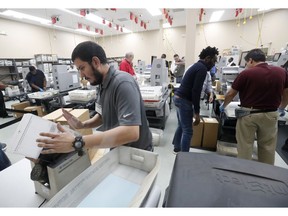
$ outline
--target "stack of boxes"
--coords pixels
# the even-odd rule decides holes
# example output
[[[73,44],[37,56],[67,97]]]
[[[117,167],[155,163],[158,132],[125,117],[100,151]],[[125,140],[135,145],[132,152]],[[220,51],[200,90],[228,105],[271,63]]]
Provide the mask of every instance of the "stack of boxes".
[[[197,126],[193,126],[193,134],[190,145],[191,147],[204,148],[202,149],[216,150],[217,146],[218,132],[218,128],[219,124],[216,118],[202,118],[201,117],[200,122]]]

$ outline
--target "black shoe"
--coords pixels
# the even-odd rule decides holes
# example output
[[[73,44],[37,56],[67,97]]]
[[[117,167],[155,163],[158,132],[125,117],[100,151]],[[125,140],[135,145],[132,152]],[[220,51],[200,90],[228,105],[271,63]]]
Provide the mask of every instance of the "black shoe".
[[[6,151],[7,147],[8,146],[4,143],[0,143],[0,149],[1,147],[2,151]]]
[[[177,155],[178,152],[180,152],[180,149],[176,148],[174,148],[173,153]]]

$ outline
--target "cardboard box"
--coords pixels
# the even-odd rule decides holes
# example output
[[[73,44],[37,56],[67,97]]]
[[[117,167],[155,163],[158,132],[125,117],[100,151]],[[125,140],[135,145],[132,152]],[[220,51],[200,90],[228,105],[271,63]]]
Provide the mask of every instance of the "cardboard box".
[[[42,148],[37,146],[36,143],[36,139],[39,138],[39,133],[42,132],[49,132],[53,133],[58,131],[56,125],[56,123],[50,121],[44,120],[44,119],[33,114],[28,113],[23,115],[23,117],[17,127],[9,141],[8,145],[12,153],[19,154],[23,155],[23,156],[37,159],[39,156],[42,149]]]
[[[24,101],[24,102],[13,104],[11,105],[11,109],[18,110],[23,110],[23,112],[25,108],[29,106],[30,106],[30,102],[28,101]],[[16,118],[22,117],[23,115],[23,113],[21,113],[13,112],[13,116]]]
[[[33,111],[37,111],[37,115],[41,117],[45,115],[46,112],[43,106],[29,106],[23,109],[26,111],[30,111],[29,112]]]
[[[160,167],[159,158],[157,153],[125,146],[120,146],[109,152],[96,162],[85,170],[68,184],[43,206],[48,207],[108,207],[141,207],[145,203],[145,199],[149,196],[149,192],[151,191]]]
[[[222,95],[216,94],[216,98],[214,99],[219,100],[225,100],[225,95]]]
[[[63,117],[62,110],[60,109],[58,109],[42,117],[43,118],[47,120],[54,121],[52,122],[57,122],[58,119],[62,117]],[[72,109],[73,108],[66,108],[64,109],[70,112]]]
[[[204,124],[202,119],[200,119],[200,123],[196,126],[193,125],[193,134],[190,144],[191,147],[201,147],[202,145],[202,140]]]
[[[204,126],[202,143],[202,147],[205,148],[216,149],[217,147],[218,132],[218,128],[219,124],[216,118],[203,118]]]
[[[86,120],[90,119],[89,110],[87,109],[73,109],[75,110],[71,110],[70,113],[77,118],[82,122]],[[88,135],[93,133],[92,130],[93,129],[78,129],[80,130],[76,130],[83,135]],[[63,116],[59,118],[55,121],[58,122],[63,125],[68,125],[68,124],[65,118]]]
[[[68,125],[67,121],[66,120],[63,116],[62,111],[61,109],[58,109],[47,115],[43,116],[43,118],[57,123],[59,122],[62,125]],[[87,109],[79,109],[65,108],[65,110],[69,111],[73,115],[83,122],[84,121],[90,119],[89,110]],[[90,148],[92,149],[87,149],[89,155],[90,161],[95,160],[94,157],[96,156],[98,149],[96,148]],[[86,128],[88,129],[79,129],[75,131],[79,132],[82,135],[88,135],[93,133],[93,132],[91,128]]]

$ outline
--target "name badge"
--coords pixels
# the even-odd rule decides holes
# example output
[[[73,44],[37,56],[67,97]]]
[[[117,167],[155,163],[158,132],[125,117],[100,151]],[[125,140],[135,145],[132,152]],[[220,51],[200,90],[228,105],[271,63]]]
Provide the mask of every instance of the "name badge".
[[[96,103],[95,107],[97,114],[98,112],[101,116],[102,114],[102,106],[98,103]]]

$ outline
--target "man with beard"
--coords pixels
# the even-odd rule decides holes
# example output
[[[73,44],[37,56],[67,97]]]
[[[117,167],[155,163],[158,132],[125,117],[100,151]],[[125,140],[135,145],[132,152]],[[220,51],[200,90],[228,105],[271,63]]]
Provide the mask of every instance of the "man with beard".
[[[180,86],[177,90],[174,95],[174,103],[176,107],[178,123],[178,126],[175,132],[173,140],[174,150],[174,154],[180,151],[185,152],[189,152],[190,147],[190,143],[193,133],[192,124],[197,125],[200,123],[200,97],[204,81],[206,77],[207,71],[211,70],[217,60],[217,56],[219,53],[217,48],[208,46],[207,48],[203,49],[199,56],[200,60],[196,63],[189,67],[184,76],[181,82]],[[193,115],[195,119],[193,124]]]
[[[76,137],[72,134],[64,130],[62,126],[58,124],[58,129],[63,133],[40,133],[41,137],[37,140],[38,146],[44,148],[41,154],[60,153],[75,151],[81,152],[83,147],[88,148],[96,147],[97,148],[112,148],[123,145],[153,151],[152,142],[152,135],[149,129],[148,123],[143,102],[138,84],[130,74],[121,72],[108,65],[105,52],[102,47],[95,43],[90,41],[86,41],[77,45],[72,54],[72,60],[82,76],[94,86],[98,85],[99,89],[96,101],[96,108],[97,114],[91,119],[82,122],[68,112],[63,109],[63,114],[70,126],[75,129],[92,128],[102,125],[103,131],[95,134]]]

